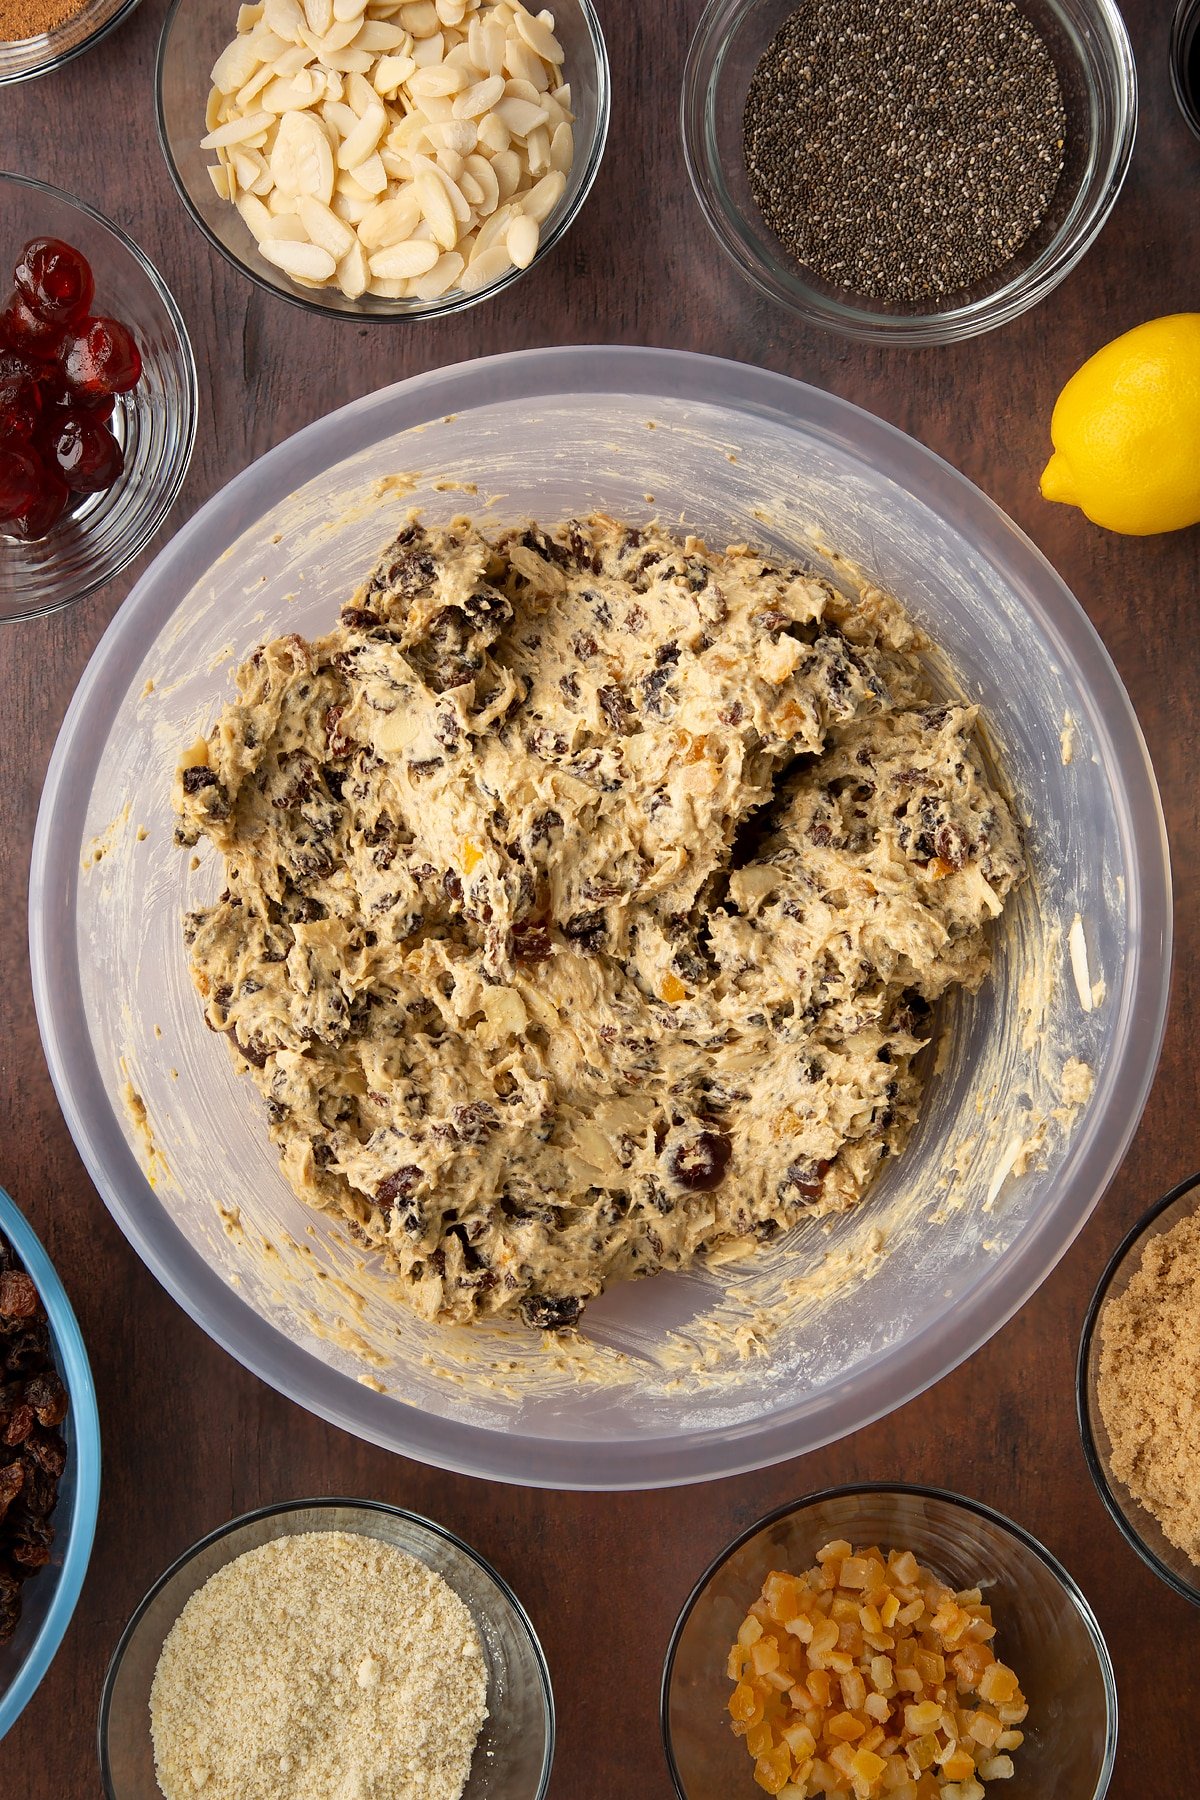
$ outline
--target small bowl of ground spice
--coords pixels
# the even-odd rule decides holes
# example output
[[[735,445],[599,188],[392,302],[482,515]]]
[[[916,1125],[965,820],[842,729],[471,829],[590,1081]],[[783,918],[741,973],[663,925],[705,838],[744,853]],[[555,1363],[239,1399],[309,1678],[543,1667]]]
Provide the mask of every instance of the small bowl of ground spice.
[[[0,86],[46,74],[87,50],[123,22],[134,11],[140,0],[0,0]]]
[[[756,288],[807,321],[861,340],[911,344],[946,342],[976,335],[1019,315],[1048,294],[1080,260],[1104,224],[1125,179],[1136,131],[1136,75],[1129,39],[1114,0],[866,0],[710,0],[688,52],[682,99],[682,126],[689,173],[703,212],[724,250]]]
[[[1108,1265],[1093,1298],[1082,1332],[1077,1375],[1078,1410],[1086,1460],[1102,1499],[1124,1536],[1152,1570],[1178,1594],[1200,1606],[1200,1178],[1198,1174],[1169,1192],[1127,1235]]]
[[[544,1800],[554,1751],[554,1709],[548,1669],[532,1625],[514,1594],[482,1557],[447,1530],[403,1509],[377,1502],[330,1498],[298,1501],[248,1514],[221,1527],[192,1547],[151,1588],[124,1632],[105,1678],[99,1721],[101,1773],[107,1800],[239,1800],[326,1800],[333,1795],[418,1794],[449,1800]]]

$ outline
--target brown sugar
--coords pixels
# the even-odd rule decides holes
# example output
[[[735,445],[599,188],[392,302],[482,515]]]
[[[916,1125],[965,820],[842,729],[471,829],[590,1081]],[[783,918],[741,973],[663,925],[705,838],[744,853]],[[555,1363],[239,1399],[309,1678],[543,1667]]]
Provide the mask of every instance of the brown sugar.
[[[0,43],[20,42],[50,33],[82,10],[88,0],[0,0]]]
[[[1167,1539],[1200,1567],[1200,1215],[1193,1215],[1150,1241],[1125,1292],[1107,1302],[1100,1315],[1099,1407],[1112,1443],[1111,1471],[1158,1521]]]

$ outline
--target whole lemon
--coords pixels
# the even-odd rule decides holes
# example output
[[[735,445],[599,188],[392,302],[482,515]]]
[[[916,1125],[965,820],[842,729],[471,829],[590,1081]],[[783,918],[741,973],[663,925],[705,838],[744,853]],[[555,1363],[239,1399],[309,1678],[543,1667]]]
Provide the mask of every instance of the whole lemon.
[[[1157,317],[1127,332],[1096,352],[1070,379],[1058,397],[1050,424],[1055,452],[1041,475],[1041,493],[1047,500],[1077,505],[1093,523],[1124,534],[1147,535],[1180,529],[1200,522],[1200,312]]]

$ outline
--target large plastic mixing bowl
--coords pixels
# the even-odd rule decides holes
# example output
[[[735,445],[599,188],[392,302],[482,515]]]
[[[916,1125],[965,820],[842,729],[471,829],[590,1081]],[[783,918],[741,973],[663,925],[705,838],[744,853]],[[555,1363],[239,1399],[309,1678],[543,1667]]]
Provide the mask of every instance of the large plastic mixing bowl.
[[[125,1233],[180,1304],[238,1359],[309,1408],[363,1436],[447,1468],[528,1483],[615,1488],[708,1479],[802,1452],[867,1423],[942,1376],[1000,1326],[1045,1277],[1086,1220],[1125,1151],[1149,1089],[1162,1035],[1169,965],[1169,872],[1161,812],[1144,742],[1114,668],[1079,607],[1037,551],[979,491],[912,440],[838,399],[753,368],[668,351],[593,347],[537,351],[440,370],[376,394],[310,426],[246,471],[190,521],[137,585],[98,648],[73,701],[48,773],[30,880],[32,964],[43,1039],[60,1100],[87,1168]],[[255,1093],[203,1022],[186,970],[179,915],[219,891],[220,868],[173,847],[169,792],[176,753],[210,725],[235,663],[271,632],[320,632],[414,504],[436,521],[468,506],[486,520],[553,519],[591,507],[636,520],[656,512],[721,542],[746,539],[821,563],[820,535],[905,599],[985,712],[990,739],[1018,793],[1035,873],[1000,920],[990,982],[948,1007],[920,1121],[910,1144],[855,1213],[798,1228],[746,1263],[618,1286],[587,1310],[585,1343],[547,1348],[522,1329],[457,1332],[411,1318],[337,1222],[307,1212],[282,1181]]]

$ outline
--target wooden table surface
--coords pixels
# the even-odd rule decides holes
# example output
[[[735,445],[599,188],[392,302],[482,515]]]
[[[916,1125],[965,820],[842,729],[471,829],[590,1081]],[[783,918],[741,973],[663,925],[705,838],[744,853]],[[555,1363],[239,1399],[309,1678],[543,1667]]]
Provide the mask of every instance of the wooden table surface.
[[[1200,529],[1146,541],[1109,536],[1037,495],[1053,401],[1064,378],[1101,342],[1147,317],[1200,306],[1199,150],[1173,105],[1165,57],[1171,0],[1129,0],[1128,17],[1142,84],[1142,123],[1132,170],[1111,221],[1080,267],[1045,303],[1012,325],[958,347],[894,351],[853,345],[795,325],[746,287],[715,248],[689,191],[675,120],[683,57],[701,0],[600,0],[616,80],[612,135],[595,192],[565,242],[512,293],[458,317],[413,328],[360,327],[308,316],[253,289],[208,248],[176,200],[154,138],[151,79],[163,0],[148,0],[118,34],[53,76],[2,93],[0,165],[52,180],[111,214],[148,250],[180,301],[201,367],[202,416],[197,449],[173,527],[258,455],[313,418],[398,377],[482,353],[579,340],[670,344],[767,365],[848,397],[917,436],[978,482],[1042,546],[1099,628],[1133,697],[1158,772],[1173,848],[1178,943],[1169,1030],[1158,1078],[1128,1159],[1079,1240],[1021,1314],[952,1377],[882,1422],[816,1454],[762,1472],[680,1491],[612,1496],[526,1491],[438,1473],[355,1441],[272,1392],[210,1342],[146,1273],[90,1185],[60,1116],[41,1053],[26,961],[26,870],[42,777],[70,694],[98,638],[144,563],[76,610],[5,630],[0,647],[0,831],[9,901],[0,930],[0,1173],[52,1253],[79,1315],[99,1389],[106,1459],[98,1535],[83,1598],[51,1672],[0,1750],[0,1796],[63,1800],[98,1793],[93,1727],[103,1671],[125,1620],[148,1584],[194,1538],[242,1510],[302,1494],[342,1491],[405,1504],[445,1522],[489,1557],[525,1600],[549,1656],[560,1716],[554,1800],[665,1800],[670,1791],[656,1724],[660,1663],[678,1607],[709,1558],[764,1510],[826,1484],[869,1478],[934,1483],[985,1499],[1023,1523],[1063,1560],[1094,1604],[1114,1655],[1122,1710],[1114,1800],[1182,1800],[1200,1790],[1195,1711],[1200,1617],[1144,1569],[1109,1522],[1086,1472],[1074,1417],[1073,1370],[1079,1327],[1093,1285],[1118,1238],[1153,1199],[1200,1164],[1192,1037],[1200,974],[1200,789],[1193,774],[1200,710]]]

